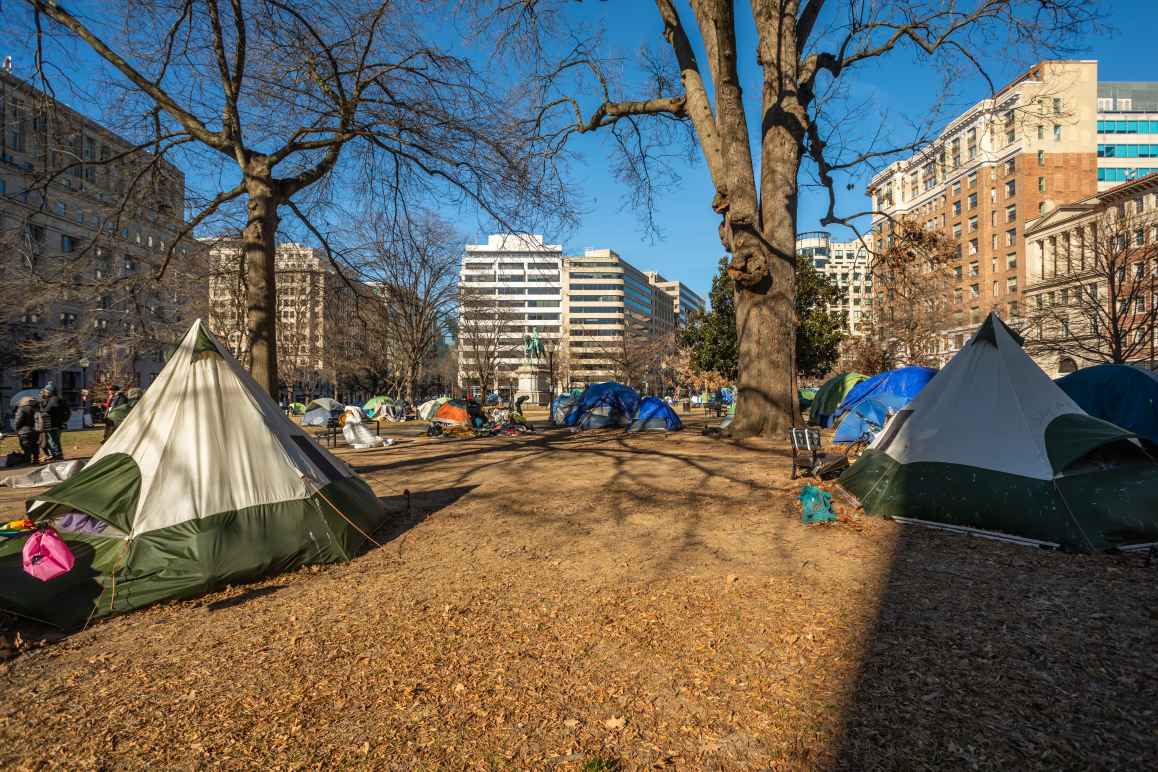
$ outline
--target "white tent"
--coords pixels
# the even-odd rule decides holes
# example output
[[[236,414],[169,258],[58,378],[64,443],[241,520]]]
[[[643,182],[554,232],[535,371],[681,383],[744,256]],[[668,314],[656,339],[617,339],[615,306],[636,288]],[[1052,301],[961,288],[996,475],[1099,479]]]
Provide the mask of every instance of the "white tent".
[[[115,577],[116,592],[96,601],[97,613],[111,613],[162,599],[200,594],[214,588],[311,563],[342,561],[361,549],[383,518],[380,502],[346,464],[322,448],[286,417],[277,405],[199,321],[194,324],[140,402],[81,472],[38,497],[30,508],[30,517],[41,520],[75,510],[103,522],[108,528],[94,543],[97,556],[92,565]],[[0,602],[11,594],[0,590]]]
[[[1132,433],[1084,413],[1023,351],[1021,338],[992,313],[971,340],[904,410],[900,411],[841,479],[841,485],[860,498],[865,510],[873,514],[902,516],[1007,533],[1082,550],[1101,549],[1121,543],[1158,540],[1158,464],[1144,452]]]

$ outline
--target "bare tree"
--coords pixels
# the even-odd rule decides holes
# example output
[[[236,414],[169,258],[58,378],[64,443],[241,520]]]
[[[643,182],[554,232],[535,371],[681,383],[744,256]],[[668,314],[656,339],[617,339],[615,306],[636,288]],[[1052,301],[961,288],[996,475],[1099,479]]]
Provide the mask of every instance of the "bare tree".
[[[498,381],[503,369],[503,361],[515,358],[523,353],[521,329],[514,315],[493,294],[482,292],[474,288],[460,287],[458,315],[456,328],[459,347],[458,355],[461,368],[478,386],[483,396],[498,385]]]
[[[80,16],[54,0],[25,0],[19,6],[28,12],[16,22],[32,32],[40,78],[50,90],[55,57],[65,58],[78,41],[104,61],[112,76],[100,88],[117,93],[124,131],[139,136],[138,150],[149,167],[171,156],[197,165],[203,179],[223,181],[197,201],[180,237],[221,215],[238,215],[247,271],[246,346],[254,379],[272,393],[277,387],[275,239],[286,210],[319,241],[327,241],[325,218],[337,187],[360,191],[401,212],[406,200],[438,192],[455,201],[469,201],[500,222],[538,212],[567,213],[550,166],[519,134],[517,91],[508,97],[480,68],[447,45],[441,9],[419,0],[230,0],[168,0],[156,3],[102,2],[98,19]],[[133,178],[126,193],[137,191],[139,179]]]
[[[889,241],[874,248],[869,257],[876,295],[873,308],[862,317],[862,330],[865,338],[874,342],[880,353],[888,352],[881,360],[901,361],[916,365],[939,366],[938,345],[944,330],[952,325],[954,305],[960,306],[964,299],[953,296],[955,280],[949,262],[959,259],[958,248],[938,231],[922,227],[912,220],[897,220]],[[861,346],[862,354],[874,355],[871,344]]]
[[[360,267],[361,275],[372,282],[383,303],[382,327],[373,344],[392,351],[400,373],[401,393],[409,402],[415,399],[415,387],[421,378],[423,368],[435,353],[447,330],[447,322],[457,299],[457,275],[463,238],[451,225],[433,213],[421,211],[404,220],[377,217],[369,225],[367,252],[364,263]]]
[[[674,0],[655,0],[657,29],[669,51],[645,49],[640,84],[609,74],[594,45],[574,44],[565,60],[545,66],[541,78],[543,109],[534,126],[557,146],[576,133],[610,131],[621,156],[615,171],[632,186],[634,202],[646,207],[669,174],[662,168],[672,154],[673,129],[690,124],[716,189],[711,208],[721,216],[720,239],[731,257],[729,272],[735,281],[739,358],[738,407],[732,433],[780,435],[798,414],[795,380],[795,241],[801,164],[808,164],[830,199],[821,225],[851,222],[836,210],[836,188],[850,173],[926,143],[935,117],[901,143],[880,135],[865,142],[851,142],[841,134],[844,116],[832,111],[832,98],[841,94],[842,78],[896,52],[914,52],[921,62],[944,72],[947,89],[963,67],[981,69],[974,51],[1058,50],[1070,32],[1088,32],[1094,19],[1094,0],[979,0],[966,4],[936,0],[834,3],[827,0],[752,0],[753,30],[738,31],[747,21],[731,0],[690,0],[690,21]],[[540,34],[558,1],[525,0],[517,3],[489,3],[516,15],[487,17],[503,21],[509,34]],[[741,89],[740,38],[754,38],[762,83],[758,120],[750,120]],[[595,109],[575,81],[586,74],[595,87]],[[526,49],[541,57],[543,46],[529,45]],[[640,93],[624,93],[635,84]]]
[[[1158,223],[1152,212],[1142,213],[1124,203],[1107,208],[1083,229],[1081,241],[1072,240],[1049,259],[1055,264],[1038,286],[1028,288],[1029,302],[1025,313],[1027,349],[1033,355],[1048,354],[1075,359],[1075,364],[1154,362],[1154,339],[1158,321]]]
[[[657,375],[663,355],[674,343],[670,340],[655,334],[647,320],[633,317],[629,311],[625,316],[623,332],[602,342],[593,349],[600,358],[608,363],[608,368],[616,380],[633,387],[652,386],[659,380]]]

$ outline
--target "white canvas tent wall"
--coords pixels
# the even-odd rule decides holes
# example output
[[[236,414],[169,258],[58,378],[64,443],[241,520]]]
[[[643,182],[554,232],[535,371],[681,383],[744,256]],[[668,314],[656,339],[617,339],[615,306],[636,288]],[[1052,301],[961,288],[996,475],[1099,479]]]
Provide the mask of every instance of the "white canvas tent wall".
[[[288,418],[199,320],[194,324],[157,378],[121,426],[79,474],[35,499],[30,505],[29,516],[41,521],[71,510],[88,514],[107,527],[101,535],[84,541],[92,547],[91,578],[101,588],[92,602],[98,614],[120,611],[167,598],[192,596],[228,584],[308,564],[344,560],[364,547],[368,535],[381,526],[384,514],[376,497],[347,465],[317,445]],[[0,589],[0,605],[15,593]],[[115,582],[115,594],[104,592]]]
[[[889,425],[841,479],[841,485],[860,498],[867,513],[902,516],[1009,533],[1085,551],[1158,538],[1158,464],[1144,452],[1130,432],[1086,415],[1022,350],[1021,339],[992,313],[971,340]],[[1091,463],[1091,454],[1101,456],[1099,464]]]

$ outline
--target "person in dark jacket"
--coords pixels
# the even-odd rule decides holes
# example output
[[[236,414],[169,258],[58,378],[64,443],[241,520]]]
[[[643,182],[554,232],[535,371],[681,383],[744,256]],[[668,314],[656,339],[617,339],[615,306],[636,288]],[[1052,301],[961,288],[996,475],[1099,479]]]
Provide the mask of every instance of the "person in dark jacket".
[[[13,428],[17,435],[21,450],[26,457],[27,463],[35,464],[39,463],[39,437],[36,427],[36,417],[39,412],[39,404],[35,398],[29,396],[21,399],[16,408],[13,419]]]
[[[103,418],[104,428],[102,439],[102,443],[110,437],[116,426],[109,418],[109,413],[115,408],[124,404],[126,398],[120,385],[113,385],[108,388],[107,398],[104,404]]]
[[[66,426],[71,414],[70,408],[58,395],[53,384],[49,383],[41,390],[42,436],[45,451],[50,461],[63,460],[63,453],[61,445],[61,433]]]

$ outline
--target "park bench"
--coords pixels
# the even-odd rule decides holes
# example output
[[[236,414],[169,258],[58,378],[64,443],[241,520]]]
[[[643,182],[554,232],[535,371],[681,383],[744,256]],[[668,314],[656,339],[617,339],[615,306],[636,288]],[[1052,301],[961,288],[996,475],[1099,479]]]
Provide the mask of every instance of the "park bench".
[[[792,450],[792,468],[791,479],[797,479],[797,469],[803,470],[807,474],[814,474],[825,454],[821,452],[821,440],[819,428],[814,427],[792,427],[788,432]],[[801,459],[802,455],[805,460]]]

